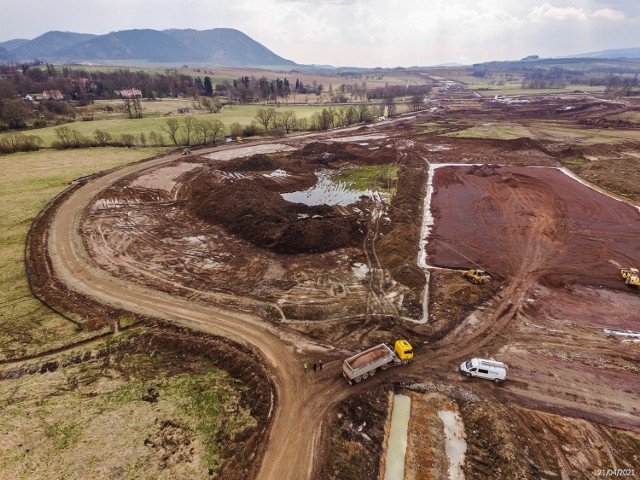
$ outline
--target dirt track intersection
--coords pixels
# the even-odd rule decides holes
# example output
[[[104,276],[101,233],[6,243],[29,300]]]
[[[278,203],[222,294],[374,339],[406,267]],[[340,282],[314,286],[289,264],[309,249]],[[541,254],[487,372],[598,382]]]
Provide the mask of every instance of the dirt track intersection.
[[[616,193],[607,195],[569,175],[566,165],[590,171],[586,163],[626,162],[639,145],[634,138],[611,144],[598,144],[558,129],[613,116],[620,107],[595,100],[579,102],[581,109],[562,109],[577,103],[574,98],[545,100],[519,107],[465,99],[447,104],[447,114],[424,114],[350,132],[286,138],[248,150],[225,147],[224,151],[154,160],[112,172],[75,190],[60,206],[49,231],[48,250],[54,275],[68,288],[104,304],[230,338],[257,350],[266,363],[274,390],[274,413],[248,475],[257,478],[364,478],[377,478],[385,435],[386,393],[390,385],[415,395],[413,416],[436,426],[435,412],[445,404],[461,412],[468,446],[464,471],[467,478],[590,478],[605,468],[640,469],[640,362],[638,344],[640,295],[623,284],[618,269],[639,262],[637,250],[640,221],[636,193],[625,191],[625,177],[638,178],[638,167],[630,162],[627,172],[597,172]],[[340,377],[340,363],[347,353],[400,337],[412,341],[417,359],[407,368],[389,370],[353,388]],[[443,432],[434,427],[410,441],[408,478],[441,478],[446,461],[441,448]],[[311,191],[321,178],[329,178],[327,198],[343,198],[345,188],[336,179],[355,171],[368,171],[354,203],[308,205],[286,201],[284,195]],[[557,122],[551,139],[513,139],[459,138],[456,133],[503,121],[516,117],[527,128],[544,137],[540,118]],[[470,356],[493,357],[510,364],[509,379],[502,387],[460,377],[455,366]],[[493,278],[487,286],[476,286],[462,280],[462,271],[475,265],[490,271]],[[323,356],[326,368],[318,375],[303,374],[301,364]],[[437,458],[426,468],[419,458]],[[353,473],[349,467],[359,461],[363,467]],[[366,438],[356,428],[366,422]]]

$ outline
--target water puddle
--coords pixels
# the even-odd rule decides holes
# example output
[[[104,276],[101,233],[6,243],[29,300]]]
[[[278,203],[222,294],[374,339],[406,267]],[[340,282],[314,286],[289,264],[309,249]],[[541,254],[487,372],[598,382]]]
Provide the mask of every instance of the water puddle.
[[[445,449],[449,462],[448,476],[449,480],[464,480],[465,476],[462,467],[464,463],[464,457],[467,446],[464,437],[464,425],[458,413],[453,411],[441,410],[437,414],[444,423],[445,441]]]
[[[386,466],[384,480],[404,480],[404,468],[407,443],[408,425],[410,416],[411,398],[405,395],[394,395],[390,433],[387,447]]]
[[[318,180],[314,186],[306,190],[280,194],[284,199],[293,203],[302,203],[310,206],[323,205],[328,205],[332,206],[337,205],[345,206],[357,202],[363,196],[371,197],[374,193],[370,190],[361,190],[353,189],[352,185],[346,182],[337,181],[332,178],[336,172],[329,170],[323,170],[316,173]]]

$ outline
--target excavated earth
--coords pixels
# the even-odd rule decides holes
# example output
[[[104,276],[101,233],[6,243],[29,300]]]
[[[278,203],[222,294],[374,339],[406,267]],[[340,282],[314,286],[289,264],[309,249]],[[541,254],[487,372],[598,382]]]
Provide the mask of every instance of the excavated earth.
[[[463,469],[466,479],[527,478],[595,478],[608,469],[640,473],[640,292],[623,284],[618,269],[639,264],[640,212],[636,204],[640,182],[636,126],[607,119],[636,108],[581,95],[547,97],[520,104],[490,102],[462,92],[432,98],[438,110],[355,131],[293,137],[281,141],[174,159],[121,178],[90,201],[78,231],[91,262],[114,277],[176,297],[257,316],[289,343],[293,337],[299,365],[324,358],[324,371],[286,373],[296,380],[285,393],[305,399],[292,430],[313,433],[313,458],[300,460],[293,451],[287,464],[310,463],[308,478],[379,479],[385,447],[390,390],[410,394],[412,404],[405,479],[446,478],[448,462],[439,410],[456,411],[462,419],[467,448]],[[341,361],[359,350],[405,337],[414,345],[415,359],[409,366],[390,369],[351,388],[341,377]],[[309,205],[284,199],[293,192],[308,192],[323,179],[337,178],[346,171],[385,166],[397,168],[397,177],[376,175],[350,201]],[[502,385],[461,377],[456,371],[461,361],[474,356],[490,357],[509,363],[508,380]],[[517,122],[536,133],[536,138],[496,139],[451,136],[491,122]],[[616,142],[604,143],[573,135],[572,130],[604,129],[615,129]],[[483,268],[492,276],[486,285],[471,285],[461,275],[467,268]],[[344,189],[331,182],[335,190],[325,199],[345,195]],[[427,192],[430,196],[430,222],[423,209]],[[577,181],[571,170],[594,183]],[[424,255],[429,276],[418,261]],[[107,321],[107,315],[97,315],[93,322]],[[552,122],[554,134],[543,134]]]

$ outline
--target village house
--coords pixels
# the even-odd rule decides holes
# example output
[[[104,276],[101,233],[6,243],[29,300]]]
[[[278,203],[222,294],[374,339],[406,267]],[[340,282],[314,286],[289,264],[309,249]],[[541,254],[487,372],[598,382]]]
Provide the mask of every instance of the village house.
[[[42,99],[48,100],[47,99],[63,100],[65,98],[64,97],[60,90],[45,90],[42,94]]]
[[[138,89],[125,89],[121,90],[116,90],[114,93],[119,96],[123,98],[142,98],[142,92]]]

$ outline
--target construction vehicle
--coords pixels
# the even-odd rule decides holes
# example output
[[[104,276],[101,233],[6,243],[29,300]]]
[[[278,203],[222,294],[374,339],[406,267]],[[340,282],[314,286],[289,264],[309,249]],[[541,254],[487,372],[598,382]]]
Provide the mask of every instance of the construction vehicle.
[[[624,279],[626,284],[630,286],[640,286],[640,273],[638,268],[629,268],[620,270],[622,278]]]
[[[412,347],[407,340],[396,340],[393,350],[389,344],[382,344],[375,346],[348,358],[343,363],[343,375],[350,384],[357,383],[375,374],[378,369],[385,370],[391,367],[405,365],[409,363],[413,358],[413,352]]]
[[[471,282],[475,284],[482,284],[490,278],[486,271],[482,270],[472,269],[464,272],[464,277]]]

